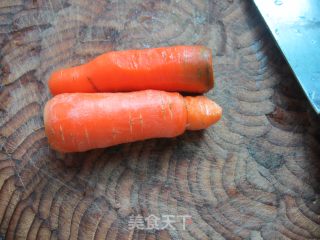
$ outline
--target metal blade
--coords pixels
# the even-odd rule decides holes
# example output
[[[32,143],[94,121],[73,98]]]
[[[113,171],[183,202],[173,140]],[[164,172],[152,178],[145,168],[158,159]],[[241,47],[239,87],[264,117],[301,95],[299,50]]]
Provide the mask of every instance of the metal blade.
[[[300,84],[313,107],[318,114],[320,113],[320,27],[320,0],[254,0],[256,5],[272,33],[287,61],[291,67]]]

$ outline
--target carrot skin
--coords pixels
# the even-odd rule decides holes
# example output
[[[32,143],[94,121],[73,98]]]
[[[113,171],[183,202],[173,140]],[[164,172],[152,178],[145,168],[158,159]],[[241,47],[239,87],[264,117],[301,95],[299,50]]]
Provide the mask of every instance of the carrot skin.
[[[209,91],[213,86],[214,79],[213,74],[211,49],[201,46],[175,46],[150,49],[117,51],[109,52],[101,55],[89,62],[79,66],[58,70],[52,74],[49,80],[49,87],[52,94],[55,95],[62,93],[83,92],[89,93],[94,92],[122,92],[144,90],[149,89],[169,91],[203,93]]]
[[[192,97],[188,96],[184,98],[186,104],[187,112],[187,127],[186,125],[187,130],[199,130],[207,128],[214,123],[215,123],[220,120],[220,119],[222,115],[222,109],[219,105],[212,101],[208,98],[204,96],[200,96]]]
[[[184,98],[181,94],[154,90],[141,91],[126,93],[83,93],[61,94],[48,101],[44,110],[44,116],[45,132],[52,148],[61,152],[81,152],[96,148],[102,148],[124,143],[153,138],[165,138],[174,137],[182,134],[186,129],[195,130],[207,127],[220,119],[222,113],[220,107],[210,100],[202,96]],[[200,120],[191,116],[195,114],[202,114],[201,124],[196,122]],[[209,111],[196,110],[201,104],[204,110],[206,107]],[[193,99],[191,105],[189,98]]]

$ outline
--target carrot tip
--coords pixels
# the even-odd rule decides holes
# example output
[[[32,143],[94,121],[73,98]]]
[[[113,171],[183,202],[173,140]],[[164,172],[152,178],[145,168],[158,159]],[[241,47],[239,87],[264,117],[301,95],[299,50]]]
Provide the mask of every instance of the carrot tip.
[[[186,125],[187,130],[199,130],[207,128],[221,119],[222,113],[222,109],[219,105],[212,101],[208,98],[204,96],[199,96],[195,97],[184,97],[187,109],[187,127]]]

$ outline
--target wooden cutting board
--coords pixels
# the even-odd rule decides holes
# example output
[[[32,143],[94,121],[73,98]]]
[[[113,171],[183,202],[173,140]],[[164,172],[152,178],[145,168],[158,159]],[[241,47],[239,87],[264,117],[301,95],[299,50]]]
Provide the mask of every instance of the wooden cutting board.
[[[0,135],[0,239],[320,239],[320,173],[320,121],[314,114],[266,29],[255,8],[248,1],[232,0],[166,0],[162,1],[54,0],[5,0],[0,2]],[[223,121],[203,132],[189,132],[175,139],[162,139],[145,141],[77,154],[58,154],[50,149],[44,134],[42,112],[44,104],[50,97],[47,86],[47,80],[52,71],[58,68],[80,64],[106,51],[134,48],[142,48],[183,44],[203,44],[213,49],[216,82],[214,90],[206,94],[224,107]],[[168,214],[175,223],[162,229],[133,229],[132,221],[141,220],[143,225],[151,214],[160,218],[161,223]],[[181,221],[183,215],[189,216],[184,230]]]

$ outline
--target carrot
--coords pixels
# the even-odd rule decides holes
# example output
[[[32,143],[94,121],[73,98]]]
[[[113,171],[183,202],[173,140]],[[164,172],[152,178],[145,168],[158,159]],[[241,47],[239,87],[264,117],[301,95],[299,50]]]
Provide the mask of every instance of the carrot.
[[[178,136],[186,130],[197,130],[206,128],[220,119],[222,114],[222,109],[215,103],[206,97],[202,96],[190,97],[184,97],[178,93],[173,93],[155,90],[140,91],[127,93],[74,93],[57,95],[46,104],[44,111],[45,132],[52,148],[62,152],[80,152],[96,148],[101,148],[124,143],[153,138],[166,138]]]
[[[49,87],[52,94],[55,95],[62,93],[83,92],[89,93],[96,92],[124,92],[151,89],[169,91],[203,93],[209,91],[213,86],[213,80],[212,57],[211,50],[203,46],[177,46],[175,47],[165,47],[152,49],[132,50],[109,52],[101,55],[86,64],[60,70],[54,72],[49,80]]]

